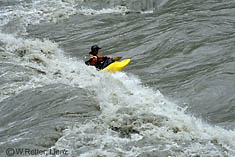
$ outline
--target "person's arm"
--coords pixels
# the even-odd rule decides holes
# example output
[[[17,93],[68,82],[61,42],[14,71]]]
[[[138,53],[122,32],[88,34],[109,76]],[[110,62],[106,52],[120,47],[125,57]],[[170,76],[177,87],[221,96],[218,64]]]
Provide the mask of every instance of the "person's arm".
[[[93,57],[89,59],[89,60],[84,63],[87,65],[94,65],[97,61],[97,56],[93,56]]]
[[[109,58],[106,56],[97,56],[98,61],[103,62]]]
[[[87,61],[85,61],[86,66],[87,65],[90,65],[90,63],[92,59],[92,58]]]

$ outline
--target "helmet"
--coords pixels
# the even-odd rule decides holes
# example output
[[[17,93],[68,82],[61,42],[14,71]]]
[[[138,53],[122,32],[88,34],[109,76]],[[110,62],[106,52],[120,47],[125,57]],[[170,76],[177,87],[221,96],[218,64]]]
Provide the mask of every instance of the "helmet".
[[[89,53],[94,53],[96,49],[97,50],[102,49],[97,45],[93,45],[92,47],[91,45],[91,52]]]

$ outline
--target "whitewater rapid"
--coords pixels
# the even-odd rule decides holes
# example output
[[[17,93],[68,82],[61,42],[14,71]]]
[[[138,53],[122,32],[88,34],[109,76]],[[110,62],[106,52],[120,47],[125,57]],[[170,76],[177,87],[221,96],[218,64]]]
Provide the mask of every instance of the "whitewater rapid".
[[[77,1],[49,1],[36,1],[32,3],[26,3],[22,3],[5,7],[5,12],[0,12],[1,26],[0,40],[1,68],[0,102],[1,120],[0,136],[4,137],[0,141],[2,154],[5,154],[6,146],[17,147],[30,144],[23,141],[31,134],[31,148],[40,148],[64,150],[68,150],[70,156],[131,156],[230,156],[235,156],[235,131],[225,129],[219,126],[211,124],[187,111],[187,106],[178,104],[164,96],[160,90],[146,85],[138,76],[132,73],[137,69],[132,69],[136,59],[146,56],[134,48],[129,51],[116,53],[124,54],[128,57],[133,59],[129,69],[113,74],[98,71],[93,67],[87,67],[84,63],[84,58],[72,56],[58,43],[47,38],[36,38],[27,31],[27,27],[44,23],[61,23],[75,16],[107,16],[125,16],[131,12],[131,8],[120,6],[112,8],[105,8],[98,10],[91,8],[78,7]],[[35,137],[44,138],[48,133],[49,137],[38,143]],[[14,19],[20,20],[20,27],[14,27]],[[141,15],[146,14],[152,14],[153,10],[148,11],[144,10]],[[144,43],[140,48],[149,49]],[[40,132],[36,131],[41,125]],[[68,156],[61,153],[59,156]],[[155,42],[148,46],[154,46]],[[22,128],[16,124],[22,124]],[[63,39],[68,43],[68,39]]]

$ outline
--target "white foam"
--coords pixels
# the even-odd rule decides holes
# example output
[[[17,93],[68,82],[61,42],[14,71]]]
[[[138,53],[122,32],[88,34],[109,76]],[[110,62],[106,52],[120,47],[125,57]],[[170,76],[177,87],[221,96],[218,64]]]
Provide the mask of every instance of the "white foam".
[[[141,11],[141,14],[153,14],[154,10],[149,10],[147,11]]]
[[[78,10],[80,14],[88,15],[92,15],[107,14],[121,14],[125,15],[125,14],[130,11],[125,7],[123,6],[118,6],[111,8],[104,8],[100,10],[97,10],[86,7],[82,6],[84,7],[80,7],[82,8]]]
[[[59,0],[36,0],[31,3],[22,2],[17,5],[13,6],[9,6],[1,8],[2,9],[0,13],[0,28],[12,21],[17,21],[17,25],[18,29],[14,30],[16,32],[12,32],[16,35],[27,34],[26,29],[28,25],[34,25],[39,23],[43,21],[44,22],[52,22],[56,23],[62,20],[67,19],[72,15],[79,14],[88,15],[111,14],[120,14],[124,15],[129,12],[135,12],[137,11],[127,9],[127,7],[125,6],[117,6],[109,8],[104,8],[100,10],[96,10],[85,6],[79,7],[77,6],[79,1],[73,0],[65,0],[67,1]],[[143,11],[139,13],[146,14],[153,13],[153,11]]]
[[[117,14],[126,15],[126,14],[131,12],[136,13],[147,14],[151,14],[155,11],[153,10],[143,11],[139,11],[131,10],[124,6],[117,6],[110,8],[105,8],[98,10],[93,9],[88,7],[83,7],[85,6],[81,7],[81,9],[78,9],[78,11],[80,14],[87,15],[91,16],[91,15],[108,14]]]
[[[19,63],[45,71],[45,75],[39,75],[37,83],[40,84],[62,83],[72,86],[78,86],[86,89],[94,93],[94,97],[99,103],[101,110],[101,115],[94,120],[90,121],[88,120],[82,124],[75,123],[64,131],[64,135],[60,138],[55,147],[71,150],[76,149],[81,146],[83,147],[94,146],[80,156],[106,155],[115,156],[121,155],[130,156],[135,156],[144,152],[159,151],[165,151],[174,156],[188,156],[208,154],[208,156],[235,156],[235,131],[231,131],[215,126],[210,126],[199,119],[185,113],[184,109],[166,99],[159,91],[155,91],[142,85],[140,80],[135,76],[121,72],[110,75],[109,73],[96,71],[95,68],[85,66],[83,62],[76,59],[64,57],[63,52],[56,43],[47,40],[43,41],[37,40],[16,38],[8,35],[0,34],[0,40],[5,43],[7,52],[15,56],[14,60]],[[125,148],[133,142],[137,143],[145,139],[150,139],[144,142],[153,142],[146,145],[140,145],[134,146],[129,149]],[[26,49],[26,55],[22,57],[17,56],[17,49]],[[32,60],[36,55],[43,63],[37,62]],[[124,137],[120,136],[122,133]]]
[[[9,6],[3,9],[0,14],[0,27],[5,25],[11,21],[18,19],[20,23],[16,24],[22,26],[19,30],[16,30],[15,34],[25,34],[26,32],[26,27],[29,25],[34,25],[39,23],[42,21],[49,22],[53,22],[55,23],[61,20],[69,18],[69,16],[73,15],[77,13],[76,6],[76,5],[74,1],[70,1],[54,0],[46,1],[48,0],[37,0],[30,3],[26,3],[22,2],[15,6]]]

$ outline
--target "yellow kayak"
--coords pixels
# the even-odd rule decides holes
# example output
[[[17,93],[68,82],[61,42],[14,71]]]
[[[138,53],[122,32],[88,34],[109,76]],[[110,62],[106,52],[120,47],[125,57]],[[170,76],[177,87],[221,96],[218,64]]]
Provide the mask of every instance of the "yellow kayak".
[[[107,71],[111,73],[118,72],[116,71],[121,71],[123,69],[129,64],[131,60],[129,59],[125,59],[123,60],[119,62],[120,61],[115,61],[115,62],[107,66],[107,67],[100,71]]]

